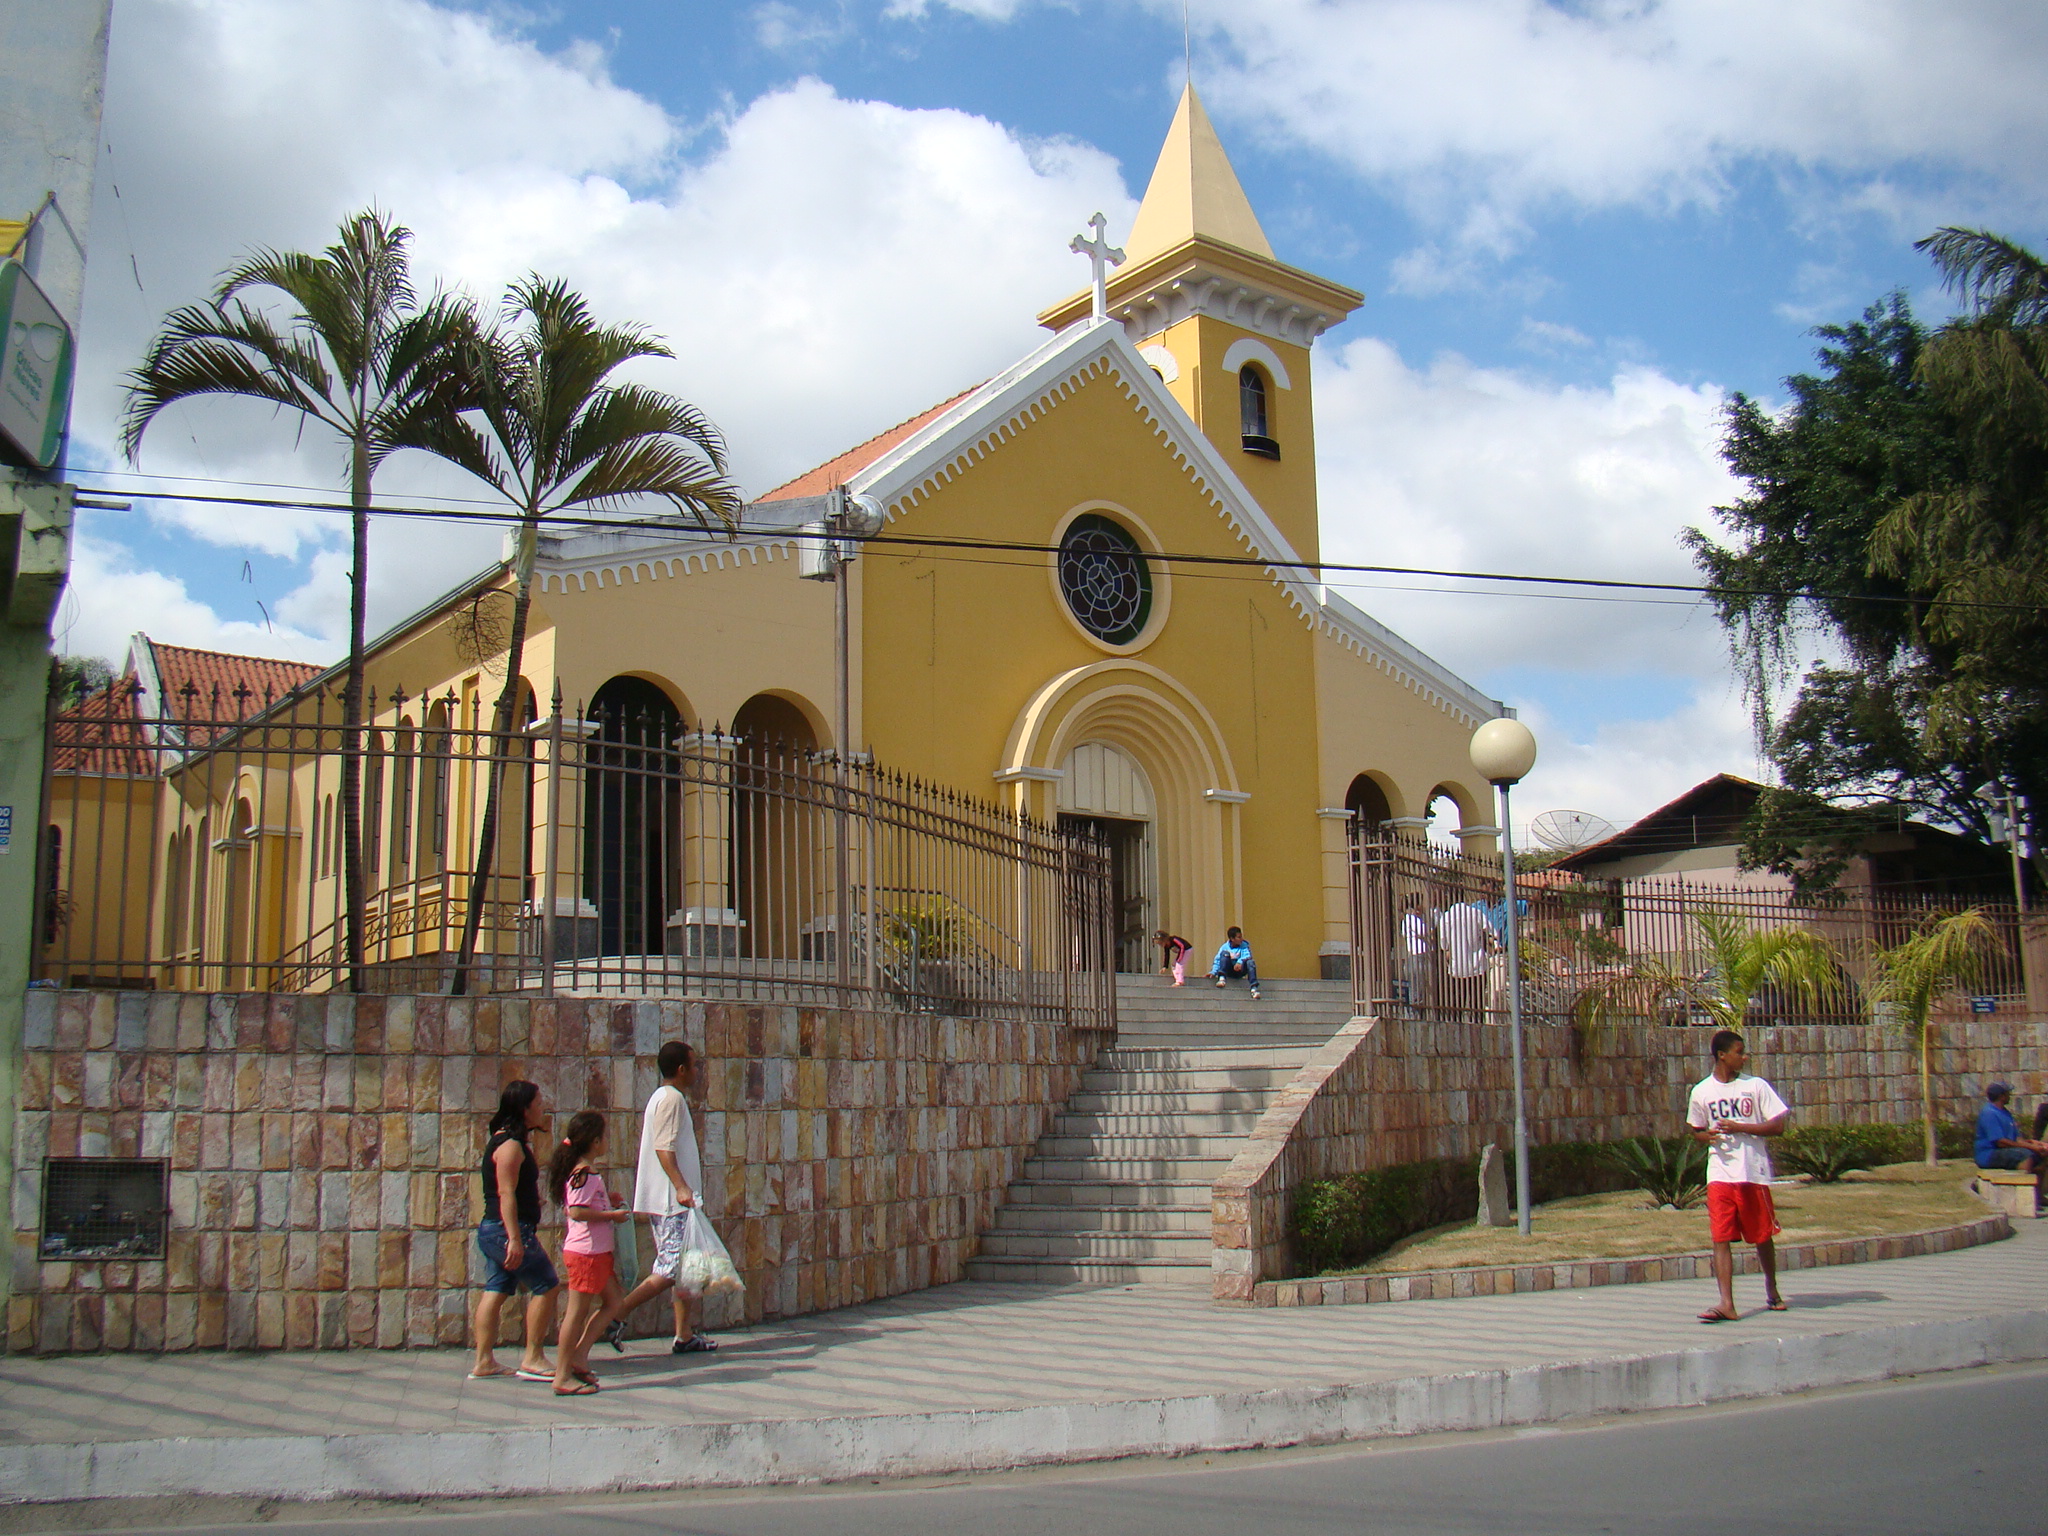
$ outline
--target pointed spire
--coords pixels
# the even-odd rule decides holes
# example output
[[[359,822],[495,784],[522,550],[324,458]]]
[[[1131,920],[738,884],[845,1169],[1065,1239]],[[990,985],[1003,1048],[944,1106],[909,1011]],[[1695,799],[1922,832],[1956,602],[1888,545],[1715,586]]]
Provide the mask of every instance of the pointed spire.
[[[1179,245],[1198,234],[1273,260],[1274,254],[1191,82],[1184,91],[1125,248],[1133,264]]]

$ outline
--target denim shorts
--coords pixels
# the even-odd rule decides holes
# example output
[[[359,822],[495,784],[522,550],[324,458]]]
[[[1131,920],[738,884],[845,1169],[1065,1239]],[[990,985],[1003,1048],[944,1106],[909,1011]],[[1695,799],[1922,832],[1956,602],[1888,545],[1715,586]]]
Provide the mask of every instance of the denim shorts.
[[[517,1271],[508,1271],[504,1264],[508,1240],[507,1230],[501,1221],[484,1220],[477,1226],[476,1243],[484,1261],[485,1273],[482,1285],[483,1290],[511,1295],[523,1284],[532,1296],[543,1295],[557,1287],[559,1280],[551,1259],[538,1240],[535,1227],[521,1225],[522,1261]]]
[[[1979,1166],[1989,1171],[2021,1171],[2034,1154],[2023,1147],[1992,1148],[1989,1163],[1979,1159]]]

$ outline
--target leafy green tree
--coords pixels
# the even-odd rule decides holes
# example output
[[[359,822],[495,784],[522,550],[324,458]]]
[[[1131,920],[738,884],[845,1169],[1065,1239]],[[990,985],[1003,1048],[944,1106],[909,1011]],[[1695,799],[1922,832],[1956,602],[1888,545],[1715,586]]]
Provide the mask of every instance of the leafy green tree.
[[[361,824],[363,693],[369,514],[374,473],[395,450],[422,446],[429,427],[456,407],[455,342],[475,329],[467,301],[436,293],[422,303],[411,281],[407,249],[411,232],[373,209],[350,216],[324,254],[261,249],[223,275],[211,299],[172,310],[129,382],[123,445],[133,463],[149,426],[171,404],[213,394],[259,400],[332,430],[347,447],[352,530],[349,651],[343,697],[342,854],[345,900],[344,953],[352,990],[360,990],[365,895]],[[251,300],[283,300],[279,314]]]
[[[2041,385],[2044,270],[2027,251],[1981,232],[1944,230],[1922,243],[1972,309],[1930,336],[1898,294],[1869,309],[1857,324],[1821,328],[1820,372],[1789,378],[1790,407],[1778,414],[1739,394],[1731,402],[1722,453],[1749,493],[1717,514],[1727,542],[1692,528],[1685,540],[1715,589],[1714,601],[1742,667],[1763,742],[1793,800],[1761,803],[1748,831],[1745,862],[1790,871],[1810,888],[1831,877],[1872,825],[1917,816],[1990,840],[1987,782],[2019,794],[2041,872],[2038,816],[2048,794],[2048,484],[2048,388]],[[1771,707],[1817,636],[1844,655],[1843,665],[1812,664],[1781,717]],[[1791,834],[1800,822],[1813,822],[1813,841],[1802,848]]]
[[[107,687],[115,680],[115,672],[111,664],[100,657],[60,655],[52,658],[50,686],[60,708],[69,708]]]
[[[1868,988],[1874,1001],[1887,1007],[1901,1032],[1916,1046],[1920,1076],[1925,1161],[1932,1167],[1938,1159],[1931,1063],[1938,1031],[1931,1014],[1937,1001],[1974,983],[1999,945],[1997,931],[1981,910],[1974,908],[1932,919],[1900,944],[1875,952]]]
[[[493,713],[494,751],[464,927],[451,989],[460,994],[468,984],[495,858],[505,766],[511,753],[540,528],[546,517],[569,509],[618,510],[644,498],[659,499],[701,527],[732,533],[737,529],[741,498],[727,475],[724,439],[703,413],[675,396],[637,383],[611,382],[618,369],[636,360],[674,356],[663,342],[640,326],[599,326],[581,296],[559,281],[530,276],[508,290],[501,325],[472,329],[461,347],[464,412],[433,418],[425,437],[433,450],[484,480],[510,502],[519,515],[505,679]]]

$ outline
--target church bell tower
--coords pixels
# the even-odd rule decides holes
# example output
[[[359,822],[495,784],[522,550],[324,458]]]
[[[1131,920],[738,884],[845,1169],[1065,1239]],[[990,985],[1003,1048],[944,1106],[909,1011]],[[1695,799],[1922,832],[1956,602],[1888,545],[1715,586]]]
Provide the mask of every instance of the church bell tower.
[[[1317,337],[1363,304],[1363,294],[1278,262],[1191,83],[1184,91],[1125,248],[1125,260],[1106,283],[1106,308],[1303,558],[1319,559],[1310,351]],[[1049,329],[1058,330],[1090,316],[1093,294],[1085,290],[1037,317]]]

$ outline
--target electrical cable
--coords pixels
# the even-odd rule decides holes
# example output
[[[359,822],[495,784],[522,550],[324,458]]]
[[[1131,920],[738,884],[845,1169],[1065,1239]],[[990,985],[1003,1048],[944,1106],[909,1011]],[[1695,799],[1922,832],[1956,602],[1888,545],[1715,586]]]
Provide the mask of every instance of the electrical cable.
[[[1645,593],[1687,594],[1696,601],[1723,598],[1756,598],[1819,602],[1858,602],[1919,605],[1934,599],[1867,593],[1833,593],[1785,589],[1716,587],[1710,585],[1341,562],[1146,551],[1144,558],[1172,566],[1242,568],[1297,572],[1398,576]],[[1018,541],[878,533],[867,535],[832,534],[840,542],[933,549],[1051,555],[1060,553],[1059,546]],[[82,487],[90,491],[142,499],[348,514],[358,510],[344,503],[272,497],[243,497]],[[557,512],[544,519],[551,526],[617,531],[656,530],[714,538],[719,535],[667,517],[657,521],[612,517],[581,517]],[[511,525],[521,521],[515,512],[385,505],[366,509],[371,516]],[[1950,608],[2019,613],[2041,613],[2048,605],[1984,600],[1940,600]],[[770,525],[747,530],[756,535],[801,536],[809,525]]]

